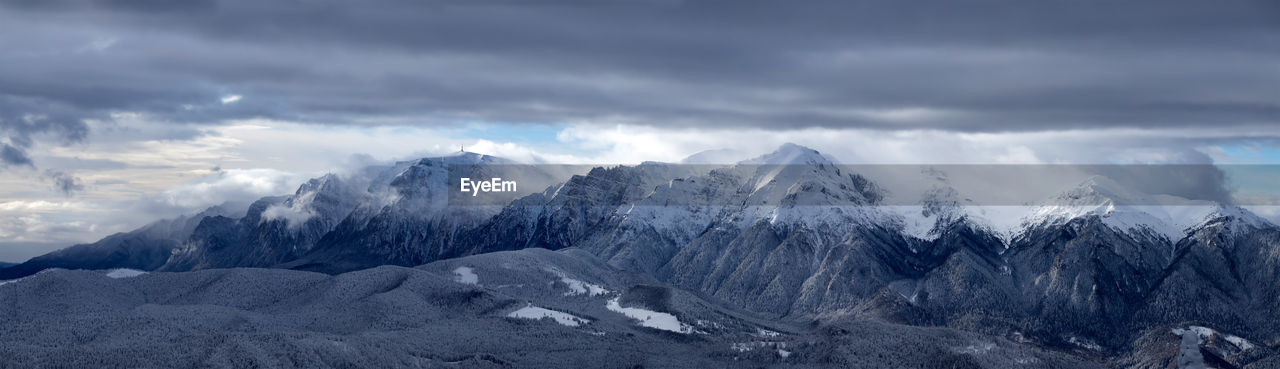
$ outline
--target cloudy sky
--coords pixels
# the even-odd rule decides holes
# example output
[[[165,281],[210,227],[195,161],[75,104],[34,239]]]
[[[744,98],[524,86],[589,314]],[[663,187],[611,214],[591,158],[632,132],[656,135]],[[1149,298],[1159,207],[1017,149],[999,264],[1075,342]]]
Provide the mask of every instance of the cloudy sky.
[[[0,260],[14,261],[222,202],[290,192],[306,177],[365,163],[467,150],[522,160],[561,163],[632,163],[644,160],[675,160],[703,150],[727,148],[754,155],[789,141],[809,146],[851,163],[1280,163],[1280,3],[1272,1],[938,1],[579,1],[326,1],[0,0]]]

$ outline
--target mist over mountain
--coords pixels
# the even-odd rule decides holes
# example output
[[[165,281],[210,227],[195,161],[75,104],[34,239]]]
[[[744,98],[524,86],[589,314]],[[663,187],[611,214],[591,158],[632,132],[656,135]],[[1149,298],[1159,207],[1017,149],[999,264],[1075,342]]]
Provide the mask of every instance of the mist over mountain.
[[[521,172],[551,186],[522,186],[504,205],[460,205],[450,201],[457,174],[486,179],[514,161],[470,153],[370,166],[352,174],[315,177],[289,195],[262,198],[243,209],[223,206],[47,254],[0,270],[0,293],[9,310],[0,332],[11,339],[0,360],[19,366],[48,361],[87,366],[88,360],[58,358],[65,352],[49,346],[74,334],[92,336],[79,351],[120,367],[145,363],[147,359],[108,355],[144,337],[148,344],[132,347],[144,358],[167,358],[192,366],[405,366],[528,367],[567,366],[735,367],[743,364],[785,367],[955,367],[1078,367],[1169,368],[1185,364],[1240,368],[1270,368],[1280,362],[1280,291],[1280,229],[1239,205],[1145,191],[1097,174],[1037,203],[1020,206],[983,206],[953,186],[947,172],[918,172],[926,192],[905,195],[808,147],[787,144],[768,154],[727,164],[702,152],[683,164],[653,162],[594,168],[576,175],[549,167]],[[104,322],[77,333],[57,331],[58,319],[95,319]],[[918,207],[888,203],[888,196],[919,197]],[[216,352],[202,357],[180,348],[191,344]],[[904,344],[929,355],[900,352]]]

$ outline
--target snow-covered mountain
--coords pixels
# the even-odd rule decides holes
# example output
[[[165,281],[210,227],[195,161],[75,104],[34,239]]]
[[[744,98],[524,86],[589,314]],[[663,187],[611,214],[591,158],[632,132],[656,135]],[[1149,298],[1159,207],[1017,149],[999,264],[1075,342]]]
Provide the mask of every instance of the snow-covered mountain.
[[[293,259],[281,261],[283,267],[330,272],[354,270],[385,264],[411,266],[442,259],[477,253],[471,242],[464,242],[482,225],[503,210],[503,205],[475,204],[455,204],[452,195],[458,191],[457,184],[450,182],[453,177],[485,178],[502,177],[519,177],[523,185],[516,191],[505,195],[511,198],[540,191],[546,184],[563,181],[563,173],[555,167],[519,165],[509,160],[486,155],[464,152],[453,155],[398,163],[379,173],[363,194],[366,200],[359,202],[342,216],[334,219],[332,227],[317,240],[313,248]]]
[[[1191,200],[1171,195],[1143,193],[1123,186],[1111,179],[1100,176],[1094,176],[1075,187],[1067,190],[1036,209],[1024,222],[1024,227],[1031,227],[1062,224],[1077,218],[1097,216],[1107,226],[1140,237],[1163,237],[1166,242],[1176,242],[1186,236],[1189,231],[1201,227],[1218,218],[1230,219],[1234,224],[1233,229],[1244,231],[1270,226],[1269,222],[1240,207],[1203,200]]]
[[[534,248],[582,251],[605,265],[754,314],[777,319],[830,322],[853,318],[974,330],[1087,355],[1123,351],[1158,325],[1205,326],[1257,343],[1280,339],[1280,302],[1272,283],[1280,277],[1280,229],[1238,206],[1142,192],[1096,175],[1038,203],[1022,206],[979,205],[950,184],[945,172],[924,169],[919,180],[927,185],[918,205],[887,204],[885,198],[892,190],[814,150],[787,144],[771,153],[725,165],[688,165],[648,162],[633,166],[600,167],[572,176],[550,169],[522,173],[554,185],[524,189],[506,205],[459,205],[450,203],[449,167],[467,169],[470,176],[485,178],[512,162],[489,156],[467,153],[371,167],[356,176],[329,175],[306,182],[292,195],[260,199],[240,215],[214,212],[189,220],[159,248],[169,255],[162,263],[127,263],[134,269],[177,271],[230,267],[273,267],[338,273],[384,265],[412,266],[474,255],[509,255],[496,252]],[[53,253],[34,264],[3,269],[15,278],[38,271],[42,267],[122,267],[109,259],[95,264],[57,263]],[[576,322],[540,305],[515,315],[552,315]],[[1258,351],[1224,360],[1247,364]],[[110,252],[128,255],[135,249],[119,246]],[[627,311],[625,300],[615,310]]]
[[[367,184],[357,176],[342,178],[332,173],[303,183],[294,194],[289,196],[264,198],[252,204],[244,216],[239,218],[223,217],[210,217],[201,222],[182,246],[174,251],[170,258],[160,270],[180,271],[224,267],[269,267],[285,261],[292,260],[310,250],[319,239],[328,232],[359,203],[368,201]]]

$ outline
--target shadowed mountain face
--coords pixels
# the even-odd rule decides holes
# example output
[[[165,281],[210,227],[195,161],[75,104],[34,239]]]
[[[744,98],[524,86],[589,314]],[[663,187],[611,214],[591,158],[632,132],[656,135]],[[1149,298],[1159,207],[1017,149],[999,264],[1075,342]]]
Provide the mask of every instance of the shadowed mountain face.
[[[64,271],[31,275],[45,268],[86,269],[128,268],[149,271],[185,272],[215,268],[268,267],[297,271],[235,269],[143,276],[173,284],[145,294],[207,285],[189,278],[216,275],[225,278],[302,278],[309,291],[276,290],[272,293],[330,296],[323,286],[352,278],[362,281],[350,291],[377,290],[354,300],[330,301],[353,312],[398,308],[437,293],[472,295],[459,305],[428,303],[433,311],[404,310],[405,315],[447,316],[454,320],[405,323],[397,317],[372,317],[337,328],[274,314],[290,309],[341,322],[313,299],[250,302],[257,324],[327,334],[351,334],[353,327],[410,325],[416,331],[397,338],[446,340],[432,331],[444,326],[507,330],[496,316],[529,315],[595,327],[613,342],[565,341],[583,345],[584,364],[624,344],[648,345],[627,351],[643,357],[663,349],[706,366],[726,366],[741,358],[755,362],[818,367],[877,366],[895,362],[927,363],[868,345],[867,336],[916,346],[933,339],[946,343],[920,346],[963,367],[1071,367],[1082,364],[1036,351],[1043,349],[1113,367],[1164,368],[1191,351],[1208,366],[1247,368],[1273,364],[1280,330],[1280,229],[1239,207],[1198,202],[1177,211],[1132,205],[1149,203],[1155,197],[1098,176],[1026,210],[1020,228],[998,230],[982,211],[965,205],[964,195],[942,184],[925,193],[922,207],[907,212],[880,206],[888,191],[862,175],[845,171],[822,153],[788,144],[775,152],[734,165],[686,166],[658,163],[592,169],[547,188],[531,189],[506,206],[449,206],[448,166],[462,163],[478,177],[506,160],[471,153],[372,167],[356,177],[325,176],[306,183],[293,195],[260,199],[242,213],[213,212],[158,224],[40,257],[0,271],[17,286],[51,278],[94,275]],[[545,343],[497,343],[487,338],[474,338],[484,343],[468,364],[532,366],[551,358],[513,357],[521,344],[548,350],[570,350]],[[665,333],[650,337],[612,326],[628,322],[608,315],[644,314]],[[434,366],[452,357],[420,346],[392,345],[387,355],[423,352]],[[744,340],[758,329],[791,332],[786,340]],[[510,334],[524,340],[538,334],[526,326]],[[895,360],[854,359],[860,352]],[[404,281],[418,281],[425,287],[402,288]],[[389,334],[377,328],[364,333],[376,336]],[[416,270],[387,267],[426,265]],[[543,282],[559,292],[540,291]]]

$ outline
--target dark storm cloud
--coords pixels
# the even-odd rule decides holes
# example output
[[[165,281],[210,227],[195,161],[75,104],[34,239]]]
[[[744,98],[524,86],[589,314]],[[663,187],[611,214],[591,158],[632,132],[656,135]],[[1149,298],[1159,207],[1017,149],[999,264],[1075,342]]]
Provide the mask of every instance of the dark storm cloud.
[[[264,2],[260,1],[8,1],[0,17],[0,46],[11,51],[0,57],[0,95],[55,104],[83,117],[110,111],[140,112],[165,121],[212,123],[235,118],[266,117],[317,123],[372,123],[455,124],[460,121],[531,122],[608,121],[679,127],[701,126],[923,128],[982,132],[1105,127],[1151,128],[1213,126],[1244,130],[1274,122],[1279,115],[1280,8],[1269,1],[1216,2],[1176,1],[982,1],[910,2],[653,1],[529,2],[505,1]],[[225,105],[218,99],[233,94],[244,98]],[[39,113],[40,108],[24,105],[18,114]]]

